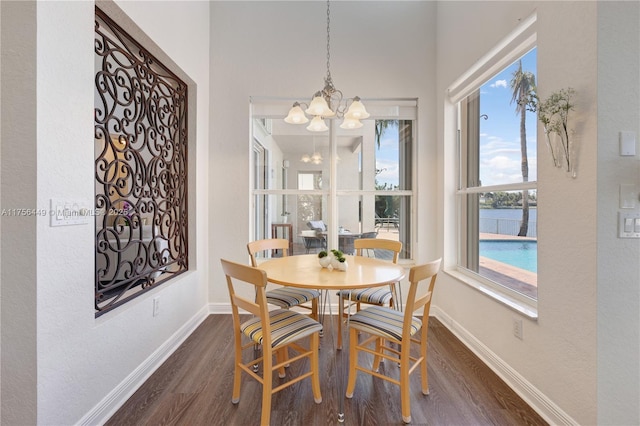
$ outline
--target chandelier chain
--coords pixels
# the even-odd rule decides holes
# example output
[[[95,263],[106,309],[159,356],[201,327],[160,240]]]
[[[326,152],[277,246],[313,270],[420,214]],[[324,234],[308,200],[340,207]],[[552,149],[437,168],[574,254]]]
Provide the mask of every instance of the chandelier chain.
[[[330,0],[327,0],[327,57],[327,73],[326,84],[331,86],[332,87],[333,86],[330,69]]]
[[[318,132],[325,131],[329,129],[324,122],[325,118],[334,118],[332,117],[345,118],[340,127],[346,129],[356,129],[363,126],[359,119],[365,119],[370,116],[358,96],[348,99],[343,103],[343,93],[334,86],[331,75],[330,64],[331,57],[330,53],[331,43],[330,24],[331,26],[330,11],[330,0],[326,0],[326,76],[324,80],[324,87],[320,90],[315,92],[309,104],[304,104],[307,109],[303,111],[299,102],[295,102],[284,121],[291,124],[299,124],[309,122],[309,120],[304,113],[315,116],[307,129],[311,131]],[[308,156],[304,156],[303,162],[308,162]]]

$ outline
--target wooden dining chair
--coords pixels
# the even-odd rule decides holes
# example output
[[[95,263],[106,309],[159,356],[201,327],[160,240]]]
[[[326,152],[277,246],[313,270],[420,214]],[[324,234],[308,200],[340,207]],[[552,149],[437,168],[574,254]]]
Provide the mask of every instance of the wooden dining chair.
[[[355,388],[357,371],[361,371],[398,385],[400,389],[402,420],[406,423],[411,423],[410,398],[410,374],[420,367],[422,393],[428,396],[427,352],[428,322],[431,302],[437,275],[441,262],[441,258],[430,263],[412,267],[409,274],[410,287],[404,312],[381,306],[373,306],[362,310],[351,316],[349,325],[350,333],[349,375],[346,393],[346,398],[352,398]],[[387,359],[400,364],[400,379],[380,373],[379,366],[382,359]],[[365,367],[358,363],[358,351],[374,355],[372,367]],[[410,356],[412,345],[419,345],[418,357]],[[358,342],[358,333],[368,334],[362,342]],[[421,317],[413,314],[422,307]],[[394,343],[394,347],[387,345],[388,342]],[[414,337],[419,332],[419,339]]]
[[[342,348],[342,325],[343,321],[349,314],[353,305],[356,304],[356,310],[360,312],[361,304],[367,304],[383,306],[387,305],[393,308],[399,308],[402,302],[397,294],[396,283],[389,283],[389,285],[379,287],[354,290],[342,290],[338,292],[339,300],[338,343],[338,348]],[[381,258],[387,259],[394,263],[397,263],[402,246],[402,242],[393,240],[372,238],[365,239],[356,239],[354,242],[354,247],[356,251],[356,256],[363,256]],[[349,300],[349,302],[345,307],[345,300]]]
[[[312,318],[318,321],[318,302],[320,295],[319,291],[311,289],[305,289],[289,287],[281,287],[266,291],[267,302],[283,309],[289,309],[296,306],[309,310]],[[258,254],[274,250],[282,250],[282,256],[288,256],[289,241],[285,239],[263,239],[247,243],[247,247],[251,260],[251,264],[254,268],[258,266],[257,257]]]
[[[221,259],[222,267],[225,274],[231,301],[235,344],[234,377],[232,396],[232,403],[237,404],[240,399],[241,377],[243,371],[262,384],[262,407],[260,425],[269,425],[271,410],[271,399],[273,394],[310,376],[312,383],[312,392],[316,403],[322,402],[319,377],[319,332],[323,329],[321,324],[304,314],[284,309],[268,310],[266,294],[267,276],[265,272],[253,267]],[[280,378],[285,378],[285,364],[300,361],[302,369],[306,362],[305,358],[309,359],[310,367],[308,371],[300,370],[300,375],[273,387],[273,373],[278,369]],[[243,363],[243,351],[256,345],[262,345],[262,356]],[[256,294],[255,301],[240,295],[248,293],[240,291],[243,286],[253,286]],[[240,317],[240,309],[254,315],[251,319],[241,322]],[[290,350],[295,351],[296,356],[284,359],[283,352]],[[255,363],[262,364],[262,375],[252,370]],[[304,338],[309,338],[309,347],[303,347],[298,341]],[[243,345],[243,335],[251,341]],[[277,363],[272,362],[275,354]]]

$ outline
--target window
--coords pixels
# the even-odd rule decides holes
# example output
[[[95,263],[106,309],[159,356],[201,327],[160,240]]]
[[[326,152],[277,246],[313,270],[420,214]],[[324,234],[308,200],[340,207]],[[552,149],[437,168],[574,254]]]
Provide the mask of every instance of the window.
[[[96,8],[95,29],[95,196],[96,219],[95,224],[95,308],[97,317],[189,269],[188,268],[187,155],[187,84],[134,40],[100,10]]]
[[[262,222],[273,225],[286,221],[292,225],[293,255],[317,252],[323,248],[338,248],[351,255],[354,238],[369,237],[397,239],[403,242],[402,259],[411,259],[413,255],[413,155],[415,135],[416,100],[388,100],[366,101],[367,108],[371,115],[362,128],[354,130],[341,130],[334,122],[335,130],[322,133],[310,133],[305,127],[285,123],[283,119],[292,103],[263,99],[252,101],[252,139],[265,152],[266,180],[253,179],[254,218],[253,231],[255,238],[285,237],[283,227],[261,226]],[[264,209],[258,201],[261,196],[266,198]],[[254,156],[252,170],[257,173],[256,162],[258,158]]]
[[[479,85],[471,88],[457,104],[459,144],[459,183],[457,199],[459,217],[458,228],[458,265],[461,270],[476,276],[489,283],[500,292],[513,296],[518,300],[537,301],[537,184],[537,161],[536,114],[527,110],[526,101],[535,90],[536,80],[536,49],[532,48],[509,65],[500,69]]]

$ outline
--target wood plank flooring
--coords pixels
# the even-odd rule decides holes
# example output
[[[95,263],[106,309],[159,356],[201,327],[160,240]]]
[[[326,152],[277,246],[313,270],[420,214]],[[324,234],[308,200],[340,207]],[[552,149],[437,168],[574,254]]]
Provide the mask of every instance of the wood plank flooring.
[[[258,425],[261,406],[261,386],[245,374],[243,378],[240,401],[236,406],[230,402],[233,377],[233,355],[232,320],[230,315],[210,315],[194,332],[115,414],[106,425]],[[412,374],[412,425],[543,425],[548,424],[436,319],[432,317],[429,323],[429,353],[428,367],[430,394],[424,397],[421,392],[419,372]],[[314,404],[309,378],[273,395],[271,425],[326,425],[337,424],[338,390],[337,375],[342,369],[343,355],[346,359],[349,350],[336,351],[331,328],[325,320],[325,335],[321,339],[320,360],[322,403]],[[345,399],[345,425],[402,425],[399,388],[391,383],[359,373],[353,399]],[[296,375],[300,369],[309,367],[292,364],[287,373]],[[398,366],[387,363],[380,368],[397,374]]]

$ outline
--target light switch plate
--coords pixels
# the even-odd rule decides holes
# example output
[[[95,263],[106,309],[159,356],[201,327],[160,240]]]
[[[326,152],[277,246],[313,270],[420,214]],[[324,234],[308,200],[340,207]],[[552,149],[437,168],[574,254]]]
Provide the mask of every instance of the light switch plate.
[[[636,232],[635,224],[636,220],[640,220],[640,213],[634,212],[635,213],[625,212],[619,212],[618,225],[618,238],[640,238],[640,232]]]
[[[636,133],[632,131],[621,131],[619,135],[620,152],[620,156],[636,156]]]
[[[636,188],[634,184],[620,184],[619,201],[619,208],[624,209],[631,209],[635,208],[636,204],[637,195]]]
[[[51,199],[50,220],[50,227],[73,225],[89,224],[91,216],[91,210],[87,207],[90,203],[79,200],[57,199]]]

